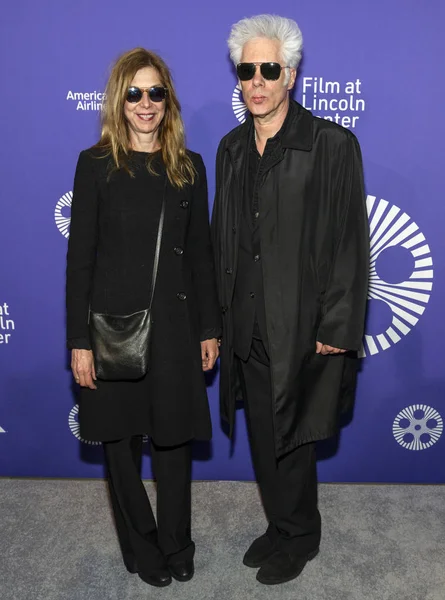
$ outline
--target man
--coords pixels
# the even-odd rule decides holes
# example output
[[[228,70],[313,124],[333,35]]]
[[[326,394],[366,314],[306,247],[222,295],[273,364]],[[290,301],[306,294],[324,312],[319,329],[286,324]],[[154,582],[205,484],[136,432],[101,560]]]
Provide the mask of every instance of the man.
[[[235,401],[242,396],[245,404],[253,461],[269,526],[265,534],[254,541],[244,556],[244,565],[259,568],[256,579],[265,584],[283,583],[298,576],[308,561],[317,555],[321,534],[321,521],[317,506],[315,442],[337,433],[339,414],[352,406],[359,349],[363,332],[368,279],[368,234],[360,149],[354,134],[331,122],[319,119],[288,97],[294,85],[302,46],[302,35],[295,21],[267,14],[240,21],[232,29],[228,44],[250,115],[245,123],[224,136],[218,149],[216,169],[216,194],[212,222],[214,247],[224,327],[222,341],[220,386],[222,415],[233,429]]]

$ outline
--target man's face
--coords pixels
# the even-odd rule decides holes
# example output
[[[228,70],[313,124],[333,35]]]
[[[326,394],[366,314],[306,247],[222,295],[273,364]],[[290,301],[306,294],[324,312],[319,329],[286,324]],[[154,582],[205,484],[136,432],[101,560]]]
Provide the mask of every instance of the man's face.
[[[266,80],[261,74],[259,65],[257,66],[254,77],[250,80],[240,82],[244,100],[249,110],[254,117],[264,118],[267,117],[272,118],[286,104],[287,100],[288,90],[292,89],[295,81],[296,73],[296,69],[282,69],[278,80]],[[256,38],[244,44],[241,60],[240,62],[246,63],[277,62],[282,66],[286,66],[283,62],[280,50],[280,41],[263,38]],[[287,75],[286,71],[290,71],[290,77],[287,85],[284,84]]]

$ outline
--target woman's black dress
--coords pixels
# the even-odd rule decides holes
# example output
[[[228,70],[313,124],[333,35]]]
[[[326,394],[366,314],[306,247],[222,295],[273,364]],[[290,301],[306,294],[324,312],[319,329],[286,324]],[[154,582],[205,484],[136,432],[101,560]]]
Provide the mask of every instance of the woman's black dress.
[[[220,335],[220,313],[217,301],[209,229],[207,189],[205,168],[200,155],[189,152],[198,174],[194,184],[177,191],[169,182],[165,188],[166,210],[158,273],[153,304],[153,326],[150,370],[143,379],[136,381],[97,381],[97,391],[81,387],[79,403],[80,434],[85,440],[110,441],[138,434],[149,434],[156,444],[163,446],[177,445],[194,438],[206,440],[211,437],[211,425],[204,376],[202,372],[200,342]],[[94,148],[80,153],[75,179],[67,260],[67,335],[69,348],[90,348],[88,329],[89,305],[93,311],[122,315],[135,312],[148,306],[156,238],[166,175],[160,153],[155,154],[155,167],[159,175],[151,175],[146,168],[147,153],[131,152],[131,165],[134,177],[122,169],[110,173],[111,159]]]

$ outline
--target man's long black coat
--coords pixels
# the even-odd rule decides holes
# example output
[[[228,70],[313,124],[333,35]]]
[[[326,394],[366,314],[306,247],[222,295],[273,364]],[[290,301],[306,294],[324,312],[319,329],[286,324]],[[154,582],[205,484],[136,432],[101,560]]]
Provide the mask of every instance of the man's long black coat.
[[[351,132],[331,122],[316,117],[292,100],[289,109],[292,113],[270,167],[259,189],[260,215],[259,220],[266,320],[271,364],[276,452],[278,456],[302,444],[329,437],[337,432],[339,413],[352,407],[358,362],[357,353],[361,346],[365,314],[369,265],[368,223],[364,191],[361,155],[357,140]],[[223,340],[221,350],[220,399],[222,417],[233,428],[236,400],[240,398],[240,389],[233,349],[233,329],[232,300],[236,275],[239,227],[248,142],[254,121],[250,118],[224,137],[219,146],[216,165],[216,191],[212,222],[212,230],[220,303],[223,316]],[[316,341],[352,351],[346,355],[324,356],[315,353]]]

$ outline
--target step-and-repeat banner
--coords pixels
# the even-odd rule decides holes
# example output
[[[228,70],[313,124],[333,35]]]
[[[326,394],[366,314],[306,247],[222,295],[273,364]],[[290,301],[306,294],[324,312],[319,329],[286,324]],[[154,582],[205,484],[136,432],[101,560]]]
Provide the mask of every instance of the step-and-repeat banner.
[[[102,477],[104,473],[101,444],[86,444],[79,439],[76,397],[65,346],[64,276],[74,171],[79,151],[98,140],[100,110],[110,66],[119,54],[138,45],[157,51],[171,68],[182,105],[189,147],[202,154],[207,167],[212,203],[215,153],[220,138],[245,119],[245,109],[225,43],[232,23],[248,15],[271,12],[296,19],[304,34],[305,50],[294,97],[315,114],[352,130],[360,141],[364,159],[371,238],[369,309],[355,412],[345,422],[340,437],[319,445],[319,473],[322,481],[445,482],[445,395],[444,320],[445,206],[443,190],[445,124],[443,102],[445,91],[443,64],[445,10],[439,0],[424,5],[414,0],[331,1],[253,0],[219,2],[170,0],[166,3],[124,3],[113,0],[42,1],[21,0],[4,4],[0,28],[2,91],[0,237],[0,476]],[[253,477],[243,412],[238,410],[235,440],[230,443],[219,423],[217,377],[208,384],[215,433],[212,442],[195,446],[194,479],[249,479]],[[150,476],[150,460],[145,460],[144,475]]]

